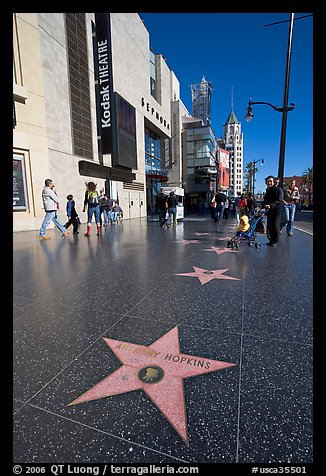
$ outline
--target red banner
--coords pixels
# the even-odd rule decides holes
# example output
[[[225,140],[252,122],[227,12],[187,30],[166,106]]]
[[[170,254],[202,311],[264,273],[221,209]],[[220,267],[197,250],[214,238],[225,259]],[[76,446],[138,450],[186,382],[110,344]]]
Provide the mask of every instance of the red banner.
[[[219,172],[219,186],[223,187],[223,189],[228,189],[229,187],[229,152],[225,150],[220,148],[218,152]]]

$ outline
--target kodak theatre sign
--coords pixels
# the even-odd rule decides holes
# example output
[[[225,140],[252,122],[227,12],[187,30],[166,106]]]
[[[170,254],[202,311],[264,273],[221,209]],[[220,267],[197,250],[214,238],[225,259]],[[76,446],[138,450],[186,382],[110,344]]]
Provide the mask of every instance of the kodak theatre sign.
[[[99,90],[100,98],[102,101],[100,104],[102,108],[101,124],[102,128],[107,128],[111,127],[111,111],[110,106],[111,100],[109,80],[108,53],[108,44],[107,39],[97,43],[98,49],[98,58],[99,68],[98,66],[99,74],[99,79],[98,79],[100,87]]]
[[[96,33],[95,52],[95,63],[97,83],[97,88],[96,92],[97,100],[98,122],[99,135],[101,136],[102,154],[111,154],[113,151],[114,107],[112,65],[110,13],[95,13]]]

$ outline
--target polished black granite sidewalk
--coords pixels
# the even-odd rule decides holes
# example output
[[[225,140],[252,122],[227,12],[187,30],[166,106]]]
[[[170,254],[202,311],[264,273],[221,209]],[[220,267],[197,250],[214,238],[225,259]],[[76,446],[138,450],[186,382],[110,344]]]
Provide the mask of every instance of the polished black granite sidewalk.
[[[256,235],[262,245],[259,250],[243,241],[237,251],[226,249],[227,237],[233,236],[235,228],[234,220],[225,220],[217,226],[209,220],[186,220],[175,228],[161,229],[157,222],[136,219],[103,229],[102,236],[97,238],[94,225],[89,239],[84,236],[84,224],[79,235],[62,239],[57,230],[49,230],[51,240],[39,242],[37,231],[15,233],[13,241],[14,337],[14,405],[13,462],[18,463],[112,462],[121,463],[309,463],[313,462],[312,435],[312,236],[296,230],[293,237],[282,236],[279,247],[268,248],[266,236]],[[103,338],[129,343],[134,354],[128,356],[137,368],[137,352],[150,352],[151,346],[177,326],[180,353],[198,358],[182,362],[176,351],[176,340],[164,347],[166,367],[160,384],[147,378],[147,388],[157,392],[155,401],[142,389],[124,391],[130,375],[115,379],[118,391],[107,385],[107,395],[74,405],[69,404],[125,364],[111,349]],[[172,368],[209,366],[208,360],[225,362],[236,365],[183,379],[183,386],[168,374]],[[186,419],[177,423],[185,424],[187,438],[177,431],[173,419],[181,404],[185,407]],[[199,274],[207,281],[201,284]]]

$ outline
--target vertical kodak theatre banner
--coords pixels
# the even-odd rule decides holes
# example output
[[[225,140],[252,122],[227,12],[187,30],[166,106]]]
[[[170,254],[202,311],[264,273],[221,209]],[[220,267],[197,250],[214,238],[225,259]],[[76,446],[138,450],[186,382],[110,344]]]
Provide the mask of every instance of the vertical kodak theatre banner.
[[[96,40],[95,45],[95,76],[97,80],[97,86],[96,90],[99,134],[101,138],[101,150],[102,154],[113,154],[115,150],[114,136],[115,138],[115,109],[113,93],[113,88],[111,34],[111,26],[110,13],[95,13]]]

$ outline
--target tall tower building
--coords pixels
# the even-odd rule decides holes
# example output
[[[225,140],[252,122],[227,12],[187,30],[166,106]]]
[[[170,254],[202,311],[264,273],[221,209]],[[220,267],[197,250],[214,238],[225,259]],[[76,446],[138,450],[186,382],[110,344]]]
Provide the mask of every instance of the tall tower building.
[[[201,83],[191,85],[192,99],[192,117],[202,120],[204,126],[211,125],[211,99],[212,91],[211,82],[206,81],[205,77],[203,75]]]
[[[238,192],[242,193],[243,189],[243,134],[241,131],[241,126],[234,113],[232,109],[224,126],[224,141],[226,150],[230,152],[230,190],[233,196],[237,196]]]

